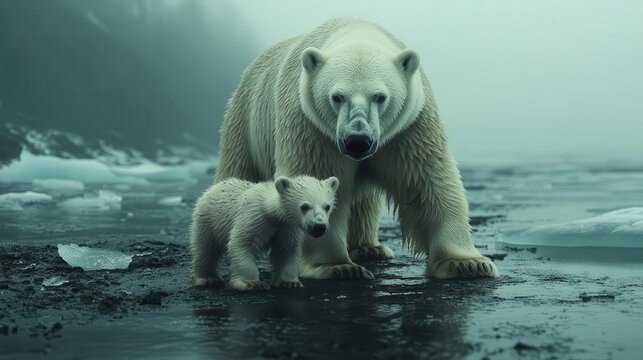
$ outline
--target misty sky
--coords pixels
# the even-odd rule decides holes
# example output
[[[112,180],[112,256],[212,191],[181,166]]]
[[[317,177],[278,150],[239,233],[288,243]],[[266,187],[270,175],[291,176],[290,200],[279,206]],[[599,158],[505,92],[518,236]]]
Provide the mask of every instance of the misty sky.
[[[237,0],[232,3],[252,27],[248,30],[256,33],[264,49],[277,41],[309,30],[329,18],[345,15],[358,16],[381,24],[419,52],[422,64],[430,78],[450,140],[450,147],[459,160],[486,158],[537,158],[563,155],[587,158],[635,158],[643,152],[643,103],[640,90],[643,84],[643,1],[385,1],[367,0],[363,1],[327,0],[323,1]]]

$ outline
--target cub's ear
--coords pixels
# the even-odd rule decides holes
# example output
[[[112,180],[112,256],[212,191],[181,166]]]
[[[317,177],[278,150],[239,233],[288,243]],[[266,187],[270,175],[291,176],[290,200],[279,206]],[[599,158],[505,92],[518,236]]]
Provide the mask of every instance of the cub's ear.
[[[419,66],[420,61],[419,56],[414,50],[410,49],[405,49],[396,56],[394,61],[408,76],[412,76],[417,70]]]
[[[325,180],[326,185],[330,187],[333,191],[337,191],[337,190],[339,186],[339,180],[335,177],[329,177],[329,178]]]
[[[278,192],[281,194],[285,193],[291,186],[291,180],[288,178],[283,176],[279,176],[275,181],[275,186]]]
[[[305,49],[302,53],[301,59],[303,68],[309,73],[311,73],[318,69],[324,62],[323,55],[319,49],[312,47],[310,47]]]

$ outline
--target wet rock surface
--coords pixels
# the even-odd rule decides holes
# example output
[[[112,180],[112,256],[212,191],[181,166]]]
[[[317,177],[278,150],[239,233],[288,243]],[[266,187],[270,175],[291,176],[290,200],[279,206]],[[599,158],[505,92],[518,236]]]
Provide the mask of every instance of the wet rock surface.
[[[424,259],[415,257],[401,245],[399,227],[386,216],[381,222],[380,240],[397,254],[393,260],[363,263],[377,278],[372,281],[319,281],[303,279],[304,289],[273,289],[263,292],[240,293],[229,289],[196,289],[189,282],[190,257],[187,242],[191,207],[158,207],[157,198],[177,194],[191,203],[206,186],[203,182],[177,190],[173,187],[123,191],[123,210],[111,213],[66,215],[33,210],[21,213],[0,214],[0,237],[16,240],[0,243],[0,359],[68,358],[117,359],[227,359],[231,358],[308,359],[322,358],[431,359],[558,359],[637,358],[643,351],[643,261],[610,259],[562,258],[543,253],[541,248],[507,246],[499,242],[498,228],[520,221],[516,214],[535,208],[522,197],[517,200],[489,200],[490,179],[483,186],[469,191],[477,249],[494,260],[502,275],[497,279],[439,281],[424,278]],[[56,244],[61,242],[120,251],[135,256],[127,269],[87,271],[70,266],[58,256]],[[270,279],[266,260],[260,263],[262,279]],[[43,281],[54,278],[67,280],[55,286],[44,286]],[[527,222],[536,217],[528,212]]]

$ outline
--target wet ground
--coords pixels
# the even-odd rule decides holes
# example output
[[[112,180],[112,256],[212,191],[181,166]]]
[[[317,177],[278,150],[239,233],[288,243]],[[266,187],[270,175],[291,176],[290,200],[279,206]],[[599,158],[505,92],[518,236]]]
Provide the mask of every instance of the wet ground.
[[[398,253],[393,261],[364,264],[377,276],[375,281],[303,281],[306,288],[299,290],[273,290],[257,293],[238,293],[231,290],[194,289],[189,282],[189,258],[186,235],[192,203],[207,184],[207,178],[191,185],[163,184],[125,187],[106,186],[124,197],[119,211],[66,211],[50,206],[0,211],[0,359],[120,359],[337,358],[554,359],[638,359],[643,351],[643,256],[627,251],[621,253],[587,249],[569,253],[544,248],[514,247],[501,243],[503,228],[580,218],[604,210],[643,204],[639,172],[590,172],[580,179],[570,175],[569,169],[526,174],[514,169],[474,168],[463,171],[471,205],[476,244],[484,254],[493,256],[501,273],[500,279],[441,281],[422,278],[424,263],[401,247],[399,228],[385,215],[380,231],[381,240]],[[85,272],[69,266],[57,255],[56,243],[73,243],[139,254],[126,270]],[[159,198],[182,195],[184,205],[174,206],[158,205]],[[30,184],[13,184],[0,187],[0,192],[29,190]],[[55,286],[44,286],[60,279],[68,282]]]

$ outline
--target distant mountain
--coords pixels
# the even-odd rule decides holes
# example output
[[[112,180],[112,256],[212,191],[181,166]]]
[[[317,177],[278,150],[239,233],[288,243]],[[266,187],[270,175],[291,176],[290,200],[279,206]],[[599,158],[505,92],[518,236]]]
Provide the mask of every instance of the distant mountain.
[[[17,157],[23,147],[35,153],[46,153],[67,157],[93,157],[97,155],[118,152],[120,156],[112,156],[115,162],[135,161],[136,156],[165,161],[183,156],[214,155],[218,139],[218,131],[227,98],[233,90],[244,67],[252,60],[257,48],[253,34],[249,34],[240,15],[227,1],[189,0],[1,0],[0,5],[0,163],[6,163]]]

